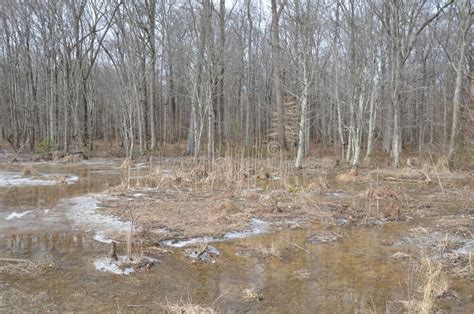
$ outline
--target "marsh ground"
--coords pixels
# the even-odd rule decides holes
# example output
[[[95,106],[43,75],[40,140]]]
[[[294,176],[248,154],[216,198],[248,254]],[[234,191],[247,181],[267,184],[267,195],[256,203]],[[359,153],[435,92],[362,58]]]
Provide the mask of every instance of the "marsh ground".
[[[245,312],[331,311],[348,312],[364,311],[379,312],[407,309],[415,311],[428,306],[450,312],[470,312],[474,309],[472,260],[474,220],[473,173],[468,171],[450,172],[440,169],[379,169],[375,167],[360,168],[356,174],[326,158],[309,159],[303,171],[295,171],[288,160],[271,160],[221,159],[212,164],[184,158],[137,161],[123,168],[119,159],[95,159],[78,162],[37,162],[1,163],[0,180],[10,180],[12,173],[23,178],[22,171],[28,165],[42,175],[65,175],[80,178],[71,185],[59,180],[53,184],[19,184],[15,181],[0,185],[0,209],[1,284],[0,309],[7,311],[172,311],[185,309]],[[107,256],[111,240],[117,240],[118,255],[126,255],[131,219],[134,223],[132,239],[134,256],[144,255],[160,260],[152,268],[139,270],[128,275],[119,275],[97,269],[96,262]],[[440,279],[450,282],[448,288],[437,290],[427,284]],[[33,264],[12,265],[7,259],[30,260]]]

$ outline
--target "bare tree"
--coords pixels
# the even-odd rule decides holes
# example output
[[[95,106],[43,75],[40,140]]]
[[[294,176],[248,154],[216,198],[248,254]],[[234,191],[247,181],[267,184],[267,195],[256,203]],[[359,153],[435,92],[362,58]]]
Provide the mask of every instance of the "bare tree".
[[[277,129],[278,141],[282,149],[286,149],[285,123],[282,96],[281,69],[281,49],[280,44],[279,21],[283,11],[287,3],[287,0],[283,0],[279,7],[276,0],[272,0],[271,3],[272,18],[271,31],[272,60],[273,75],[275,96],[277,110],[278,124]]]

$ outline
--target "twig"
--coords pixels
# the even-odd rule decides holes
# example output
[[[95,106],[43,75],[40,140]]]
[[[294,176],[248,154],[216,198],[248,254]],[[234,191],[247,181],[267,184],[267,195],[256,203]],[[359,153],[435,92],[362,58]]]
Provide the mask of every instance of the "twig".
[[[21,152],[25,146],[29,141],[29,137],[23,144],[21,147],[16,153],[10,161],[10,163],[13,163],[16,159],[16,158]]]
[[[34,263],[30,260],[26,259],[24,259],[8,258],[0,258],[0,262],[17,263]]]
[[[445,193],[445,192],[442,184],[440,178],[436,164],[435,164],[431,154],[430,153],[430,158],[432,162],[437,176],[438,182],[442,191],[444,197]]]
[[[312,252],[309,251],[297,244],[289,241],[287,240],[286,240],[288,243],[296,247],[309,254]]]

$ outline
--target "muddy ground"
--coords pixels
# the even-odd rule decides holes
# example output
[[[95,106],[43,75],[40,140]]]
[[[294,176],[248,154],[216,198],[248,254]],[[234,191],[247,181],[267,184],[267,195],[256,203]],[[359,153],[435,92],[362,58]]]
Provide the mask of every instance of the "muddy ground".
[[[196,311],[281,312],[296,308],[300,312],[310,312],[317,308],[321,310],[391,312],[427,309],[466,313],[474,311],[472,255],[474,247],[474,212],[473,173],[468,171],[452,172],[439,167],[394,169],[369,167],[353,171],[328,159],[308,159],[302,171],[293,170],[290,161],[219,159],[213,165],[184,158],[160,160],[143,160],[124,165],[121,160],[59,160],[54,162],[1,164],[3,179],[0,219],[1,253],[0,310],[18,310],[161,311],[178,312],[195,307]],[[121,258],[128,254],[129,242],[137,265],[117,265],[109,260],[111,240],[117,241],[117,254]],[[78,182],[43,184],[31,181],[45,179],[44,178],[79,177]],[[21,172],[28,166],[36,170],[30,181],[12,181],[12,177],[26,179],[33,175]],[[448,286],[432,286],[433,282],[447,282]],[[65,297],[69,290],[76,298],[72,301]],[[84,291],[74,291],[80,286],[89,287]],[[154,259],[142,262],[138,256]],[[127,267],[134,271],[125,275]]]

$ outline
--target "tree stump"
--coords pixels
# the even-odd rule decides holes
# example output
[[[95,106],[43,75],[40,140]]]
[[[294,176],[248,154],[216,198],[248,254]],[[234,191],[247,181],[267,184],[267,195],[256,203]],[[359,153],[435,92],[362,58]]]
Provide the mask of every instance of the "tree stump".
[[[109,257],[113,260],[117,261],[118,259],[116,252],[116,243],[117,242],[113,241],[111,243],[111,249],[109,255]]]

